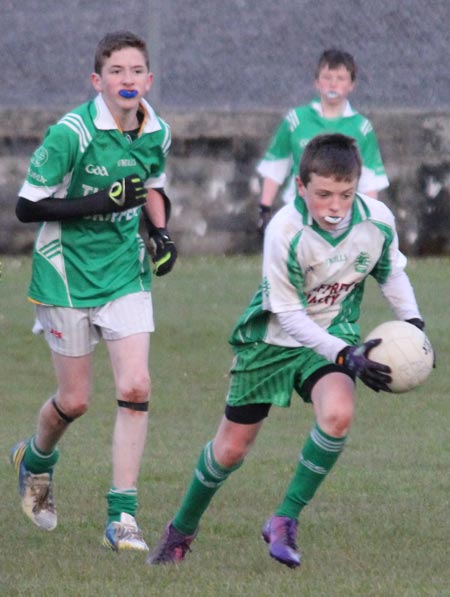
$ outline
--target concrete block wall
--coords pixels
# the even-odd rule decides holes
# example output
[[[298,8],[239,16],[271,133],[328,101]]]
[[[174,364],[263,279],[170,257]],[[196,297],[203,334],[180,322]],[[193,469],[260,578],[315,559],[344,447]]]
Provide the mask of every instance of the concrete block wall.
[[[274,129],[283,115],[279,112],[260,112],[206,112],[191,114],[165,112],[161,115],[172,125],[173,143],[167,166],[168,180],[167,190],[173,201],[173,212],[170,229],[181,252],[186,254],[255,252],[261,249],[255,226],[260,182],[255,173],[256,166]],[[377,132],[391,186],[380,196],[393,210],[397,219],[403,251],[410,255],[431,254],[450,254],[450,112],[376,111],[368,113]],[[15,218],[14,209],[18,190],[25,175],[31,153],[38,144],[46,129],[60,114],[43,111],[27,112],[5,111],[1,113],[0,138],[0,253],[14,253],[30,251],[36,226],[20,224]]]
[[[359,66],[356,88],[351,98],[356,107],[373,120],[392,185],[381,197],[393,207],[398,219],[403,246],[408,253],[449,252],[450,122],[450,79],[447,66],[450,13],[448,0],[389,2],[385,0],[277,0],[227,0],[129,0],[56,2],[52,0],[2,0],[2,33],[0,40],[4,76],[0,91],[0,252],[29,251],[33,231],[15,221],[14,203],[30,157],[49,124],[76,105],[93,96],[89,80],[96,43],[108,31],[127,28],[147,38],[155,80],[148,99],[173,127],[173,146],[168,165],[169,190],[174,200],[174,214],[171,226],[182,250],[188,253],[251,251],[260,249],[254,230],[258,184],[253,171],[274,129],[287,108],[309,101],[312,95],[314,71],[319,54],[327,47],[337,46],[352,52]]]

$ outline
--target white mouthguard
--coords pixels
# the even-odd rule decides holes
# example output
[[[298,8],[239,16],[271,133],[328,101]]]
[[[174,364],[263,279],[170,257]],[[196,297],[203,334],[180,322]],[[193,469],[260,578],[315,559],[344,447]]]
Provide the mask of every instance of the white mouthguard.
[[[336,224],[342,221],[343,218],[338,216],[325,216],[324,219],[327,223],[334,224]]]

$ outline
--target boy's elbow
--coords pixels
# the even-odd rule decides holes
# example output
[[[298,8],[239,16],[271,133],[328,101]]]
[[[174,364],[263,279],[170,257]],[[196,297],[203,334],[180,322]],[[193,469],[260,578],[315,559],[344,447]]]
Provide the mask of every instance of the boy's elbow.
[[[17,201],[15,212],[16,216],[20,222],[25,223],[27,222],[26,215],[26,214],[21,203],[21,202],[20,198],[18,202]]]
[[[24,223],[28,223],[36,220],[32,216],[32,211],[29,204],[33,203],[23,197],[19,197],[19,199],[16,205],[16,209],[15,210],[16,216],[20,222]]]

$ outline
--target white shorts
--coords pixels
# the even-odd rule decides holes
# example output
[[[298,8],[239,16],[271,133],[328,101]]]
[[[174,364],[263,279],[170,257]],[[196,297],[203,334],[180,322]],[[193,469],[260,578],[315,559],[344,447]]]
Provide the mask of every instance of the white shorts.
[[[154,331],[153,309],[151,293],[144,291],[123,296],[98,307],[86,308],[76,308],[36,305],[36,316],[43,329],[46,340],[51,350],[62,355],[76,357],[92,353],[96,345],[101,338],[108,340],[117,340],[138,333],[149,333]]]

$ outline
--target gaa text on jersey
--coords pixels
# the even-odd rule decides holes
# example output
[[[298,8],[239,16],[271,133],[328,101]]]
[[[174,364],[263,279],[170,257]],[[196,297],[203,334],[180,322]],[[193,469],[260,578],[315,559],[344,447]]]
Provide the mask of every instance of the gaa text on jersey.
[[[109,174],[105,166],[93,165],[94,164],[90,164],[86,165],[85,170],[87,173],[92,174],[99,176],[109,176]]]

